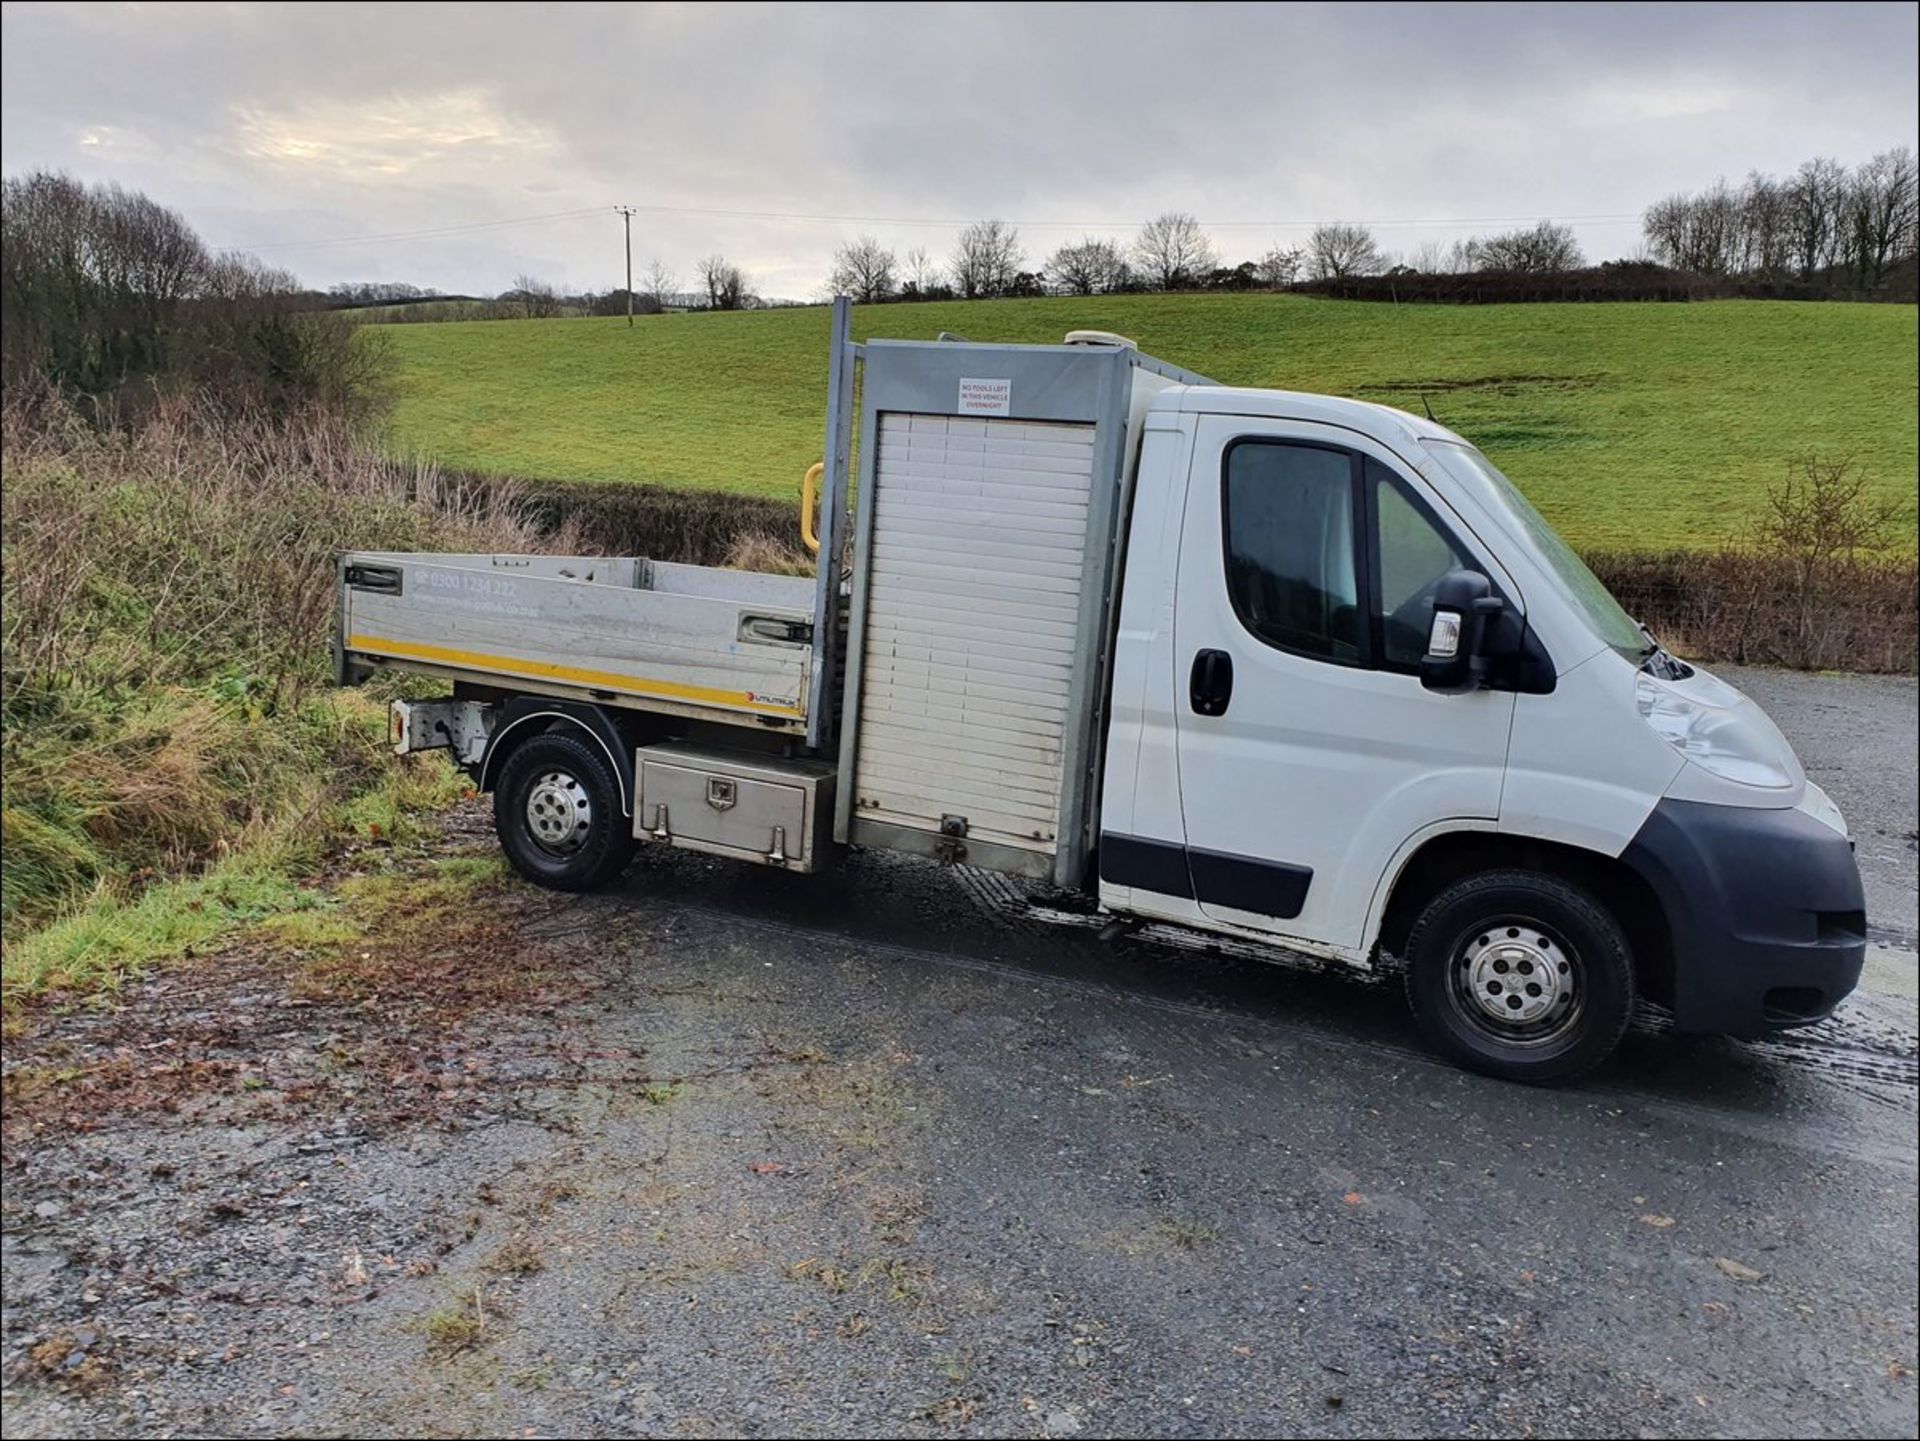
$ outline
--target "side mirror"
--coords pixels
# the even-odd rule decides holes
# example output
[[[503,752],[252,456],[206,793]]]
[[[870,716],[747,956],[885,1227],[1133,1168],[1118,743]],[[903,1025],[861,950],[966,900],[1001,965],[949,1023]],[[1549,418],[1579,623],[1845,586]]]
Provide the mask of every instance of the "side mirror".
[[[1490,624],[1504,608],[1504,601],[1495,594],[1487,576],[1464,568],[1445,574],[1436,587],[1427,648],[1419,666],[1422,686],[1442,694],[1463,694],[1482,686],[1486,669],[1486,642]]]

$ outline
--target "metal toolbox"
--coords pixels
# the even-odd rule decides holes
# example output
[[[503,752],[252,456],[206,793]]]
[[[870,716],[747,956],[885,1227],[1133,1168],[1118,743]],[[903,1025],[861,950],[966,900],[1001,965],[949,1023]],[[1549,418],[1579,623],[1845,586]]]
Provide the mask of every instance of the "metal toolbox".
[[[748,753],[698,749],[676,742],[638,748],[634,824],[636,838],[810,873],[823,867],[830,853],[829,830],[835,768],[825,762],[781,759]]]

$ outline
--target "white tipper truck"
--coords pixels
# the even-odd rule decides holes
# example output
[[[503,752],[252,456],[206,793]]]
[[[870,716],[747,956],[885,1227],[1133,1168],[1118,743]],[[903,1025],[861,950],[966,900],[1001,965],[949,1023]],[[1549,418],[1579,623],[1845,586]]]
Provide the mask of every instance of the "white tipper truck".
[[[1844,821],[1762,710],[1733,687],[1660,649],[1485,455],[1445,427],[1381,405],[1310,394],[1214,385],[1104,333],[1076,333],[1060,346],[851,340],[846,301],[834,306],[816,578],[781,577],[629,558],[385,553],[341,555],[335,663],[343,684],[393,669],[436,678],[451,694],[393,704],[395,750],[446,749],[492,799],[497,834],[512,865],[539,885],[580,890],[613,882],[639,845],[682,847],[801,872],[825,868],[848,847],[890,848],[1078,889],[1114,916],[1172,923],[1326,961],[1402,969],[1414,1013],[1433,1044],[1463,1064],[1514,1080],[1562,1081],[1612,1053],[1638,999],[1665,1009],[1675,1030],[1753,1035],[1823,1019],[1856,985],[1867,943],[1862,886]]]

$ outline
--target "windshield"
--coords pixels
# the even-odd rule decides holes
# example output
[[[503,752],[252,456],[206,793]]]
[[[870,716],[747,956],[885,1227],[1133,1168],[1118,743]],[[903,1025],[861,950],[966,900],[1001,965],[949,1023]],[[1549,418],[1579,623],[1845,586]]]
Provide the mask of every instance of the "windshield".
[[[1428,441],[1428,445],[1447,468],[1493,516],[1517,538],[1532,545],[1537,558],[1560,580],[1566,593],[1601,641],[1636,659],[1648,648],[1648,638],[1602,583],[1514,485],[1480,451],[1461,443]]]

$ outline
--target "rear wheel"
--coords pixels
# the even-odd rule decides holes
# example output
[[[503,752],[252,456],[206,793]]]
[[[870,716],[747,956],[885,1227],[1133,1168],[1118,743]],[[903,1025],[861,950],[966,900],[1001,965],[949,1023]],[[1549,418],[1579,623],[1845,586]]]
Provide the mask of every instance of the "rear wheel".
[[[1471,1069],[1507,1079],[1540,1083],[1565,1081],[1597,1065],[1615,1049],[1630,1019],[1634,996],[1631,953],[1624,931],[1606,908],[1586,891],[1555,876],[1529,871],[1499,871],[1468,877],[1450,885],[1433,898],[1414,925],[1407,946],[1406,990],[1416,1017],[1434,1045]]]
[[[634,841],[621,807],[619,789],[603,755],[577,737],[563,732],[540,735],[521,744],[507,759],[494,792],[494,823],[504,854],[520,873],[541,886],[579,892],[596,888],[616,879],[631,858]]]

